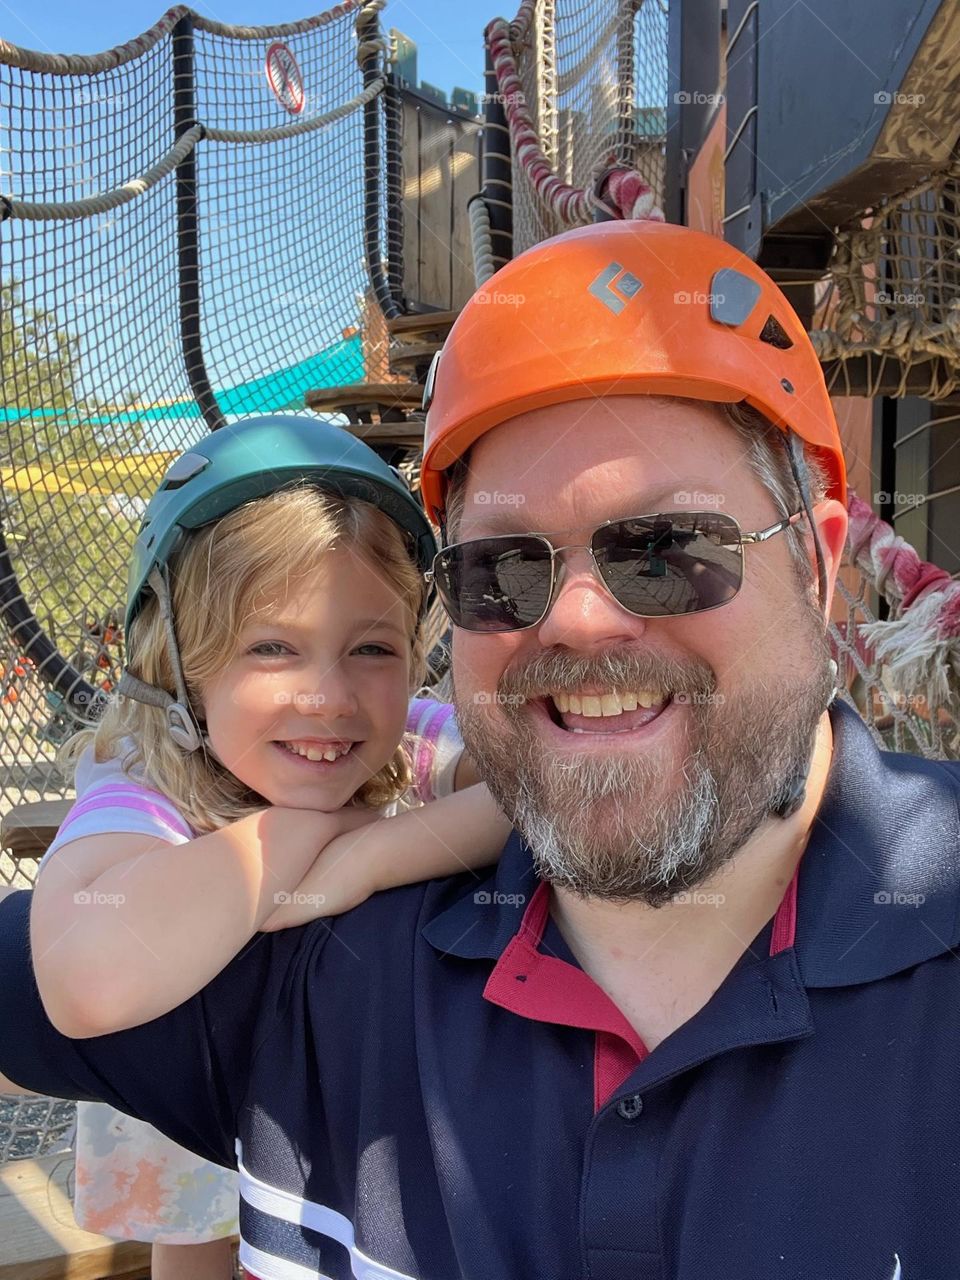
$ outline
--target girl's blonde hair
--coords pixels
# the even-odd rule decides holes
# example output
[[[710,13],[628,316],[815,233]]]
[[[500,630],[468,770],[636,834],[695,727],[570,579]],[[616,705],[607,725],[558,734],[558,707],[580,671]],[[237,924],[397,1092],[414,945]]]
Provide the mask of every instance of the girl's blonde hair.
[[[357,551],[391,583],[408,610],[410,639],[409,694],[421,686],[426,673],[424,628],[417,620],[426,587],[398,526],[373,505],[301,484],[252,501],[189,536],[171,562],[171,594],[181,662],[191,704],[202,719],[203,689],[233,656],[240,629],[255,614],[317,573],[325,555],[344,547]],[[70,764],[92,743],[96,762],[120,757],[124,772],[138,767],[146,783],[170,798],[196,832],[212,831],[267,803],[202,749],[186,754],[170,739],[164,710],[115,694],[96,723],[81,730],[64,745],[59,758]],[[151,592],[132,623],[126,640],[130,671],[146,683],[174,692],[175,685],[157,598]],[[413,781],[410,753],[402,741],[388,763],[360,787],[350,803],[378,808],[401,798]],[[121,742],[132,738],[134,748],[125,750]]]

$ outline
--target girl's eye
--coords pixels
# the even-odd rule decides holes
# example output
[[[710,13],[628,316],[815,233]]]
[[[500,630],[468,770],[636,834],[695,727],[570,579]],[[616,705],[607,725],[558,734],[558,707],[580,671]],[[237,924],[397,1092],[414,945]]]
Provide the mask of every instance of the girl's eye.
[[[393,651],[381,645],[374,643],[370,643],[358,647],[358,652],[364,649],[368,650],[372,649],[378,651],[378,655],[394,656]]]
[[[250,653],[260,656],[274,657],[282,655],[277,651],[284,650],[288,652],[287,647],[280,642],[261,642],[250,649]]]

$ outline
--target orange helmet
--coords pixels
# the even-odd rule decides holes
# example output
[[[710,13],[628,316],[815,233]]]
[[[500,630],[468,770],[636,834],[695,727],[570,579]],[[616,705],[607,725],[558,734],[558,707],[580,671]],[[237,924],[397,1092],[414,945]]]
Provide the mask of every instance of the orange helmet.
[[[673,224],[642,221],[610,221],[575,229],[539,243],[502,267],[463,307],[431,369],[424,397],[427,413],[420,483],[425,509],[438,526],[445,510],[446,471],[486,431],[519,414],[556,403],[605,395],[656,394],[719,402],[747,401],[777,425],[794,432],[826,467],[830,496],[845,502],[845,467],[837,424],[820,365],[803,325],[780,289],[750,258],[716,237]]]

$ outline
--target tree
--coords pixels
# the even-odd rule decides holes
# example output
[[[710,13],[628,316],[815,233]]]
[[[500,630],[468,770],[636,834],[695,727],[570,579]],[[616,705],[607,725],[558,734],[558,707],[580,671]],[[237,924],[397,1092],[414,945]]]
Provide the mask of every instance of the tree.
[[[23,468],[41,466],[45,475],[64,471],[63,464],[126,455],[144,444],[144,428],[115,420],[110,407],[80,398],[77,373],[81,352],[80,340],[61,325],[53,312],[24,303],[21,288],[11,280],[0,285],[0,399],[1,465],[14,468],[13,484],[4,488],[0,511],[10,554],[24,596],[43,628],[54,631],[59,650],[69,658],[83,639],[86,621],[122,607],[128,565],[137,525],[129,516],[112,512],[103,496],[48,492],[38,485],[28,488]]]

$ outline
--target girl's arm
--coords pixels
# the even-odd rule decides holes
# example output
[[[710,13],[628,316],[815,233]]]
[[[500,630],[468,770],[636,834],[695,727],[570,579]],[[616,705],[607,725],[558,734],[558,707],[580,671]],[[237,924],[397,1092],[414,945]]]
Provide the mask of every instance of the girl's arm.
[[[395,816],[378,820],[330,840],[293,895],[260,925],[263,932],[299,925],[318,917],[341,913],[359,904],[376,891],[441,876],[446,876],[494,863],[510,835],[511,825],[483,783]]]
[[[31,913],[31,946],[37,983],[48,1016],[61,1033],[77,1038],[101,1035],[150,1021],[180,1004],[210,982],[240,950],[276,908],[277,896],[296,887],[317,856],[333,837],[370,820],[369,811],[346,809],[333,813],[267,807],[217,831],[178,845],[144,834],[89,835],[63,845],[42,869],[34,889]]]

